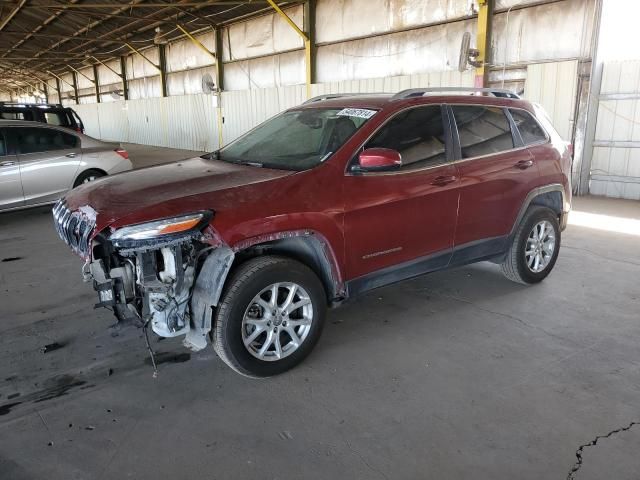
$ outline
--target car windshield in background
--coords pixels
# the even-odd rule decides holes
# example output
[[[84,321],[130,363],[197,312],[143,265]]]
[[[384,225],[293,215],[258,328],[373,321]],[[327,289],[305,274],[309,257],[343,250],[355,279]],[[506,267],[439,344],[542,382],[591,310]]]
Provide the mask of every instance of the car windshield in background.
[[[224,161],[260,166],[268,168],[294,170],[300,171],[310,169],[325,161],[351,137],[365,122],[375,114],[376,110],[350,108],[338,109],[325,109],[315,108],[309,109],[287,111],[262,124],[219,151],[217,158]]]

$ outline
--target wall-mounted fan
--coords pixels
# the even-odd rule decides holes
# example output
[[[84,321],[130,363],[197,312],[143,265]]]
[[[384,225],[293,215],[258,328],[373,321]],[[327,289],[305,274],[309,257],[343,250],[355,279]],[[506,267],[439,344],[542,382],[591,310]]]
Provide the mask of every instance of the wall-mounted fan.
[[[212,74],[207,73],[202,76],[201,82],[202,88],[203,93],[208,94],[210,94],[216,92],[216,88],[215,83],[211,75]]]
[[[122,90],[116,89],[114,90],[113,90],[109,93],[112,99],[116,100],[120,100],[123,95],[123,94]]]
[[[476,68],[481,66],[483,63],[476,60],[480,53],[479,50],[470,47],[471,36],[470,32],[464,32],[462,40],[460,50],[458,66],[458,71],[463,72],[467,69],[469,65]]]

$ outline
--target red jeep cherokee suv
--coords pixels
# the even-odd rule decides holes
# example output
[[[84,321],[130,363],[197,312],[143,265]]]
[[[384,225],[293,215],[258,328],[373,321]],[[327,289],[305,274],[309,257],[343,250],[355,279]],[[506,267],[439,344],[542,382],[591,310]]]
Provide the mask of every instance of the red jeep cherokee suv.
[[[198,158],[107,177],[74,189],[54,207],[55,226],[62,239],[86,261],[83,273],[99,294],[99,306],[111,306],[119,320],[134,320],[163,337],[185,335],[184,345],[196,351],[205,347],[209,338],[220,357],[237,372],[256,377],[275,375],[295,366],[310,352],[320,336],[327,307],[372,289],[430,272],[484,260],[500,263],[507,278],[529,284],[544,280],[555,264],[570,204],[570,152],[541,109],[507,91],[482,89],[412,89],[393,95],[332,95],[315,98],[272,118],[220,150]]]

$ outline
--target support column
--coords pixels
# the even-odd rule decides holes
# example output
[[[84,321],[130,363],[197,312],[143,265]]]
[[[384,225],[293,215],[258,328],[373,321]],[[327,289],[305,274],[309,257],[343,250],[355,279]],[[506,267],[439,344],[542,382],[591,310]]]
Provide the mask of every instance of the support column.
[[[159,53],[159,67],[161,82],[161,91],[163,97],[167,97],[168,95],[167,81],[166,54],[166,45],[162,44],[158,45]]]
[[[127,77],[126,56],[121,56],[120,59],[120,63],[121,71],[120,76],[122,80],[123,90],[123,96],[124,100],[128,100],[129,98],[128,83]]]
[[[94,85],[97,103],[101,103],[99,82],[98,69],[96,64],[93,64],[92,69],[93,67]]]
[[[77,84],[78,86],[77,75],[73,70],[71,74],[74,99],[76,104],[79,104],[79,98]]]
[[[62,100],[61,89],[60,81],[58,77],[55,77],[56,85],[56,89],[58,96],[58,104],[62,104]]]
[[[481,64],[475,71],[475,87],[480,88],[488,86],[488,79],[489,69],[487,66],[490,61],[491,36],[492,26],[492,20],[494,8],[494,0],[478,0],[479,6],[476,46],[479,54],[476,60]]]
[[[303,10],[303,28],[308,40],[305,40],[305,55],[307,74],[308,96],[311,97],[310,85],[316,83],[316,69],[317,65],[316,60],[316,56],[317,48],[315,44],[316,5],[317,1],[315,0],[307,0],[304,5]]]

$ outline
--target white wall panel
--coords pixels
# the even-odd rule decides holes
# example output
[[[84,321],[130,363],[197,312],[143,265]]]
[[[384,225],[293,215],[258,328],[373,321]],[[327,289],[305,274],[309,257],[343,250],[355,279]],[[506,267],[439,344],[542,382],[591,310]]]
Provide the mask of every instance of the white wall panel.
[[[175,72],[215,64],[215,59],[189,39],[186,38],[175,42],[167,43],[166,50],[167,72]],[[215,52],[215,38],[214,31],[199,35],[194,36],[199,41],[211,52]]]
[[[474,21],[468,20],[420,29],[319,47],[317,53],[317,81],[322,83],[354,79],[382,77],[457,70],[459,51],[459,42],[466,30],[475,35],[476,26]]]
[[[203,93],[202,88],[202,76],[208,73],[215,80],[215,66],[209,66],[190,70],[173,73],[169,73],[167,76],[167,87],[169,96],[195,94]]]
[[[112,60],[104,63],[105,65],[100,64],[97,68],[98,70],[98,79],[100,85],[105,85],[117,83],[121,82],[120,76],[115,74],[114,71],[119,73],[121,73],[120,62],[119,60]],[[115,71],[110,70],[110,68],[114,70]]]
[[[129,99],[139,99],[157,97],[161,97],[162,93],[161,82],[160,76],[159,75],[152,77],[146,77],[128,81]]]
[[[87,67],[89,68],[79,69],[79,72],[76,76],[77,80],[77,85],[79,89],[83,89],[94,88],[94,83],[90,80],[94,80],[94,73],[92,67]]]
[[[222,35],[223,39],[223,61],[243,59],[271,54],[303,47],[303,40],[280,15],[274,12],[262,16],[223,27]],[[303,25],[303,9],[301,5],[282,10],[302,29]]]
[[[224,82],[225,90],[240,90],[300,84],[305,83],[305,66],[304,51],[295,51],[276,55],[229,63],[224,66]]]
[[[159,51],[157,47],[152,47],[141,51],[148,60],[148,61],[139,54],[133,54],[128,56],[126,62],[127,78],[134,79],[158,75],[159,73],[158,69],[151,65],[150,61],[159,66]]]
[[[511,64],[530,62],[540,63],[577,58],[589,57],[594,11],[594,2],[585,0],[566,0],[558,2],[497,14],[493,18],[492,53],[493,63],[499,65],[504,63]]]
[[[437,0],[433,1],[417,0],[319,0],[317,4],[316,17],[316,35],[318,43],[332,42],[405,29],[464,18],[472,14],[472,0]]]
[[[578,80],[578,61],[567,61],[539,64],[532,64],[527,67],[527,75],[524,96],[529,100],[542,105],[549,115],[555,128],[563,139],[570,141],[572,136],[575,108],[576,93]]]

